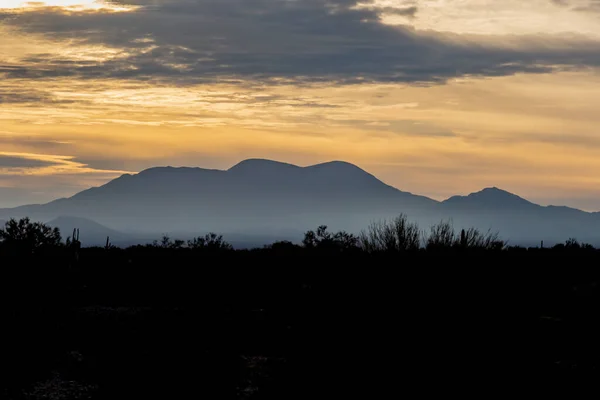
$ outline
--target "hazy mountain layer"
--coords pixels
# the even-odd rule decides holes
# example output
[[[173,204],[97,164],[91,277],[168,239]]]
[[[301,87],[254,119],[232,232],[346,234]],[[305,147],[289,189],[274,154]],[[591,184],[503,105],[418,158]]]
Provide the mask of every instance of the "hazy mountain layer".
[[[116,241],[164,233],[175,233],[185,236],[213,231],[251,237],[280,235],[287,238],[299,237],[306,230],[325,224],[332,228],[358,232],[374,220],[390,218],[403,212],[427,230],[431,224],[451,218],[456,228],[475,226],[483,230],[492,229],[514,244],[538,244],[544,239],[549,245],[572,237],[600,245],[600,215],[564,207],[543,207],[495,187],[465,196],[456,196],[442,202],[401,191],[382,182],[372,175],[354,165],[343,162],[332,162],[305,167],[267,160],[245,160],[226,171],[195,168],[157,167],[132,175],[124,175],[102,186],[83,191],[70,198],[57,200],[43,205],[32,205],[0,210],[0,218],[28,216],[35,220],[50,221],[58,217],[69,216],[54,222],[67,231],[80,224],[94,240],[111,235]],[[91,221],[73,219],[84,218]]]

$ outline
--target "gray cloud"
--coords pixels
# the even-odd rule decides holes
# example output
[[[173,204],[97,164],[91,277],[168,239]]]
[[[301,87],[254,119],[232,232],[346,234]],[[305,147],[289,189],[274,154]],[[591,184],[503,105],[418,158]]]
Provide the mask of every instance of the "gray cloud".
[[[0,105],[5,104],[30,104],[28,103],[36,104],[41,102],[45,103],[64,104],[72,103],[72,101],[61,99],[63,100],[59,100],[47,93],[30,88],[24,89],[13,86],[15,85],[7,86],[3,86],[0,81]]]
[[[596,13],[600,12],[600,1],[595,0],[591,0],[589,4],[585,6],[574,7],[573,10],[577,11],[588,12],[592,12]]]
[[[408,27],[390,26],[381,23],[380,15],[385,9],[366,8],[352,9],[357,0],[122,0],[114,3],[146,6],[136,12],[126,13],[96,13],[66,14],[55,9],[23,14],[6,22],[22,31],[41,33],[56,39],[76,39],[88,44],[101,44],[124,49],[127,55],[103,62],[86,62],[64,59],[58,64],[51,54],[38,54],[27,59],[27,66],[6,66],[0,70],[7,77],[34,78],[41,77],[122,78],[174,82],[181,84],[226,81],[261,82],[278,78],[295,82],[391,82],[430,83],[443,82],[450,78],[468,76],[500,76],[523,72],[550,72],[558,65],[577,67],[600,65],[600,43],[582,40],[538,37],[521,38],[522,49],[493,47],[475,43],[459,36],[420,34]],[[417,12],[416,7],[397,11],[409,16]]]
[[[38,150],[46,152],[59,151],[72,146],[72,144],[70,143],[58,141],[41,139],[33,136],[29,136],[12,134],[6,134],[0,131],[0,146],[16,145],[28,149]]]
[[[37,168],[50,166],[57,165],[57,163],[50,161],[41,160],[25,158],[13,156],[1,155],[0,153],[0,168]]]
[[[198,152],[188,152],[169,157],[148,158],[122,159],[118,159],[111,157],[77,157],[75,161],[86,165],[91,168],[104,170],[141,171],[145,169],[160,166],[198,166],[204,168],[209,168],[226,169],[240,161],[240,155],[225,155],[215,156],[196,151]]]
[[[43,95],[39,95],[35,93],[19,92],[13,92],[9,90],[5,90],[4,88],[0,87],[0,104],[28,103],[46,101],[47,97]]]
[[[565,0],[549,0],[553,3],[559,6],[567,7],[575,11],[588,12],[600,12],[600,0],[587,0],[583,6],[581,1]]]
[[[409,18],[414,18],[418,12],[418,8],[416,5],[404,7],[379,7],[371,9],[380,14],[392,15],[396,15],[403,16]]]

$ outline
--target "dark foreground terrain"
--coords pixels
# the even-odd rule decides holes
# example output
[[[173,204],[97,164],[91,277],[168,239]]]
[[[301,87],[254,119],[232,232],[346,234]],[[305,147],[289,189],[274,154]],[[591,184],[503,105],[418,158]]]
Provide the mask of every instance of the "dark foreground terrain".
[[[2,350],[3,378],[0,382],[0,397],[10,399],[186,399],[190,398],[241,399],[380,398],[418,392],[422,397],[433,393],[492,394],[521,382],[545,381],[541,388],[573,374],[597,379],[600,362],[599,252],[592,249],[537,249],[420,251],[371,256],[360,252],[331,252],[295,247],[249,251],[209,251],[140,247],[127,249],[81,249],[77,260],[69,250],[57,249],[32,256],[4,255],[0,260],[2,304]]]

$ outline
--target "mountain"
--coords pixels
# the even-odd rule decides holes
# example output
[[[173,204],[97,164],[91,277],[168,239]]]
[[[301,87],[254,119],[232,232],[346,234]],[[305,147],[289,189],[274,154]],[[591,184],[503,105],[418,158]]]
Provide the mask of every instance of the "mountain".
[[[80,241],[86,246],[105,246],[107,237],[109,237],[111,243],[116,245],[130,241],[132,238],[121,232],[109,228],[89,219],[79,217],[65,216],[61,216],[45,223],[48,225],[59,228],[64,239],[72,235],[74,229],[79,229]]]
[[[48,221],[61,216],[70,216],[60,224],[66,227],[82,227],[100,237],[124,235],[129,238],[157,238],[163,233],[176,237],[188,237],[213,231],[237,236],[246,241],[251,237],[271,237],[300,238],[303,232],[323,224],[335,229],[358,232],[374,220],[391,218],[403,212],[419,223],[423,229],[442,220],[452,220],[457,229],[474,226],[480,229],[498,231],[513,244],[537,245],[542,240],[549,244],[575,237],[580,240],[600,244],[600,215],[565,207],[541,206],[506,191],[494,187],[464,196],[455,196],[441,202],[399,190],[384,183],[368,172],[347,162],[335,161],[304,167],[270,160],[251,159],[240,162],[227,170],[195,168],[154,167],[133,175],[126,174],[103,185],[83,191],[71,197],[40,205],[32,205],[0,210],[0,218],[28,216],[36,220]]]
[[[124,175],[102,186],[86,190],[66,199],[60,199],[44,205],[33,205],[0,211],[0,217],[28,215],[34,219],[51,218],[62,215],[87,218],[125,233],[144,232],[201,232],[215,230],[221,232],[262,233],[292,230],[299,232],[324,224],[350,230],[359,229],[372,219],[397,214],[405,210],[423,211],[432,208],[438,203],[433,200],[401,191],[385,184],[364,170],[346,162],[332,162],[303,167],[267,160],[252,159],[241,162],[226,171],[197,168],[181,168],[165,167],[151,168],[134,175]]]
[[[504,209],[513,210],[517,209],[522,210],[529,210],[536,206],[536,205],[516,195],[495,187],[484,189],[478,192],[469,194],[468,196],[454,196],[442,202],[447,208],[456,209],[460,209],[487,208],[497,210],[495,211]]]
[[[441,203],[442,214],[456,222],[462,227],[476,226],[484,230],[490,230],[498,232],[515,244],[539,245],[542,240],[549,244],[562,242],[571,237],[587,242],[592,242],[600,244],[600,219],[596,215],[572,208],[560,206],[542,206],[531,202],[516,195],[494,187],[464,196],[454,196]]]

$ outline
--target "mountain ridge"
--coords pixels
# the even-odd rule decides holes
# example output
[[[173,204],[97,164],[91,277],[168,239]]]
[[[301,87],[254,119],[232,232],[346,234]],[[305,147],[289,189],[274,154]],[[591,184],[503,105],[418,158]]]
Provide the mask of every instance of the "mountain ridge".
[[[565,235],[600,242],[600,231],[597,227],[600,214],[559,206],[541,206],[498,187],[488,187],[464,196],[454,196],[442,201],[404,191],[387,184],[358,166],[342,161],[331,161],[302,167],[292,164],[264,159],[246,159],[225,170],[190,167],[159,166],[146,169],[136,174],[124,174],[98,187],[89,188],[69,197],[38,205],[27,205],[9,209],[0,209],[0,219],[29,215],[33,219],[48,220],[65,215],[89,219],[111,229],[122,232],[135,228],[142,232],[163,232],[168,231],[187,232],[208,231],[268,234],[281,230],[292,229],[296,231],[308,230],[324,224],[336,229],[358,232],[374,220],[388,219],[403,213],[425,227],[443,220],[454,220],[459,228],[474,226],[484,230],[491,228],[519,241],[535,243],[541,236],[548,242],[562,239]]]

